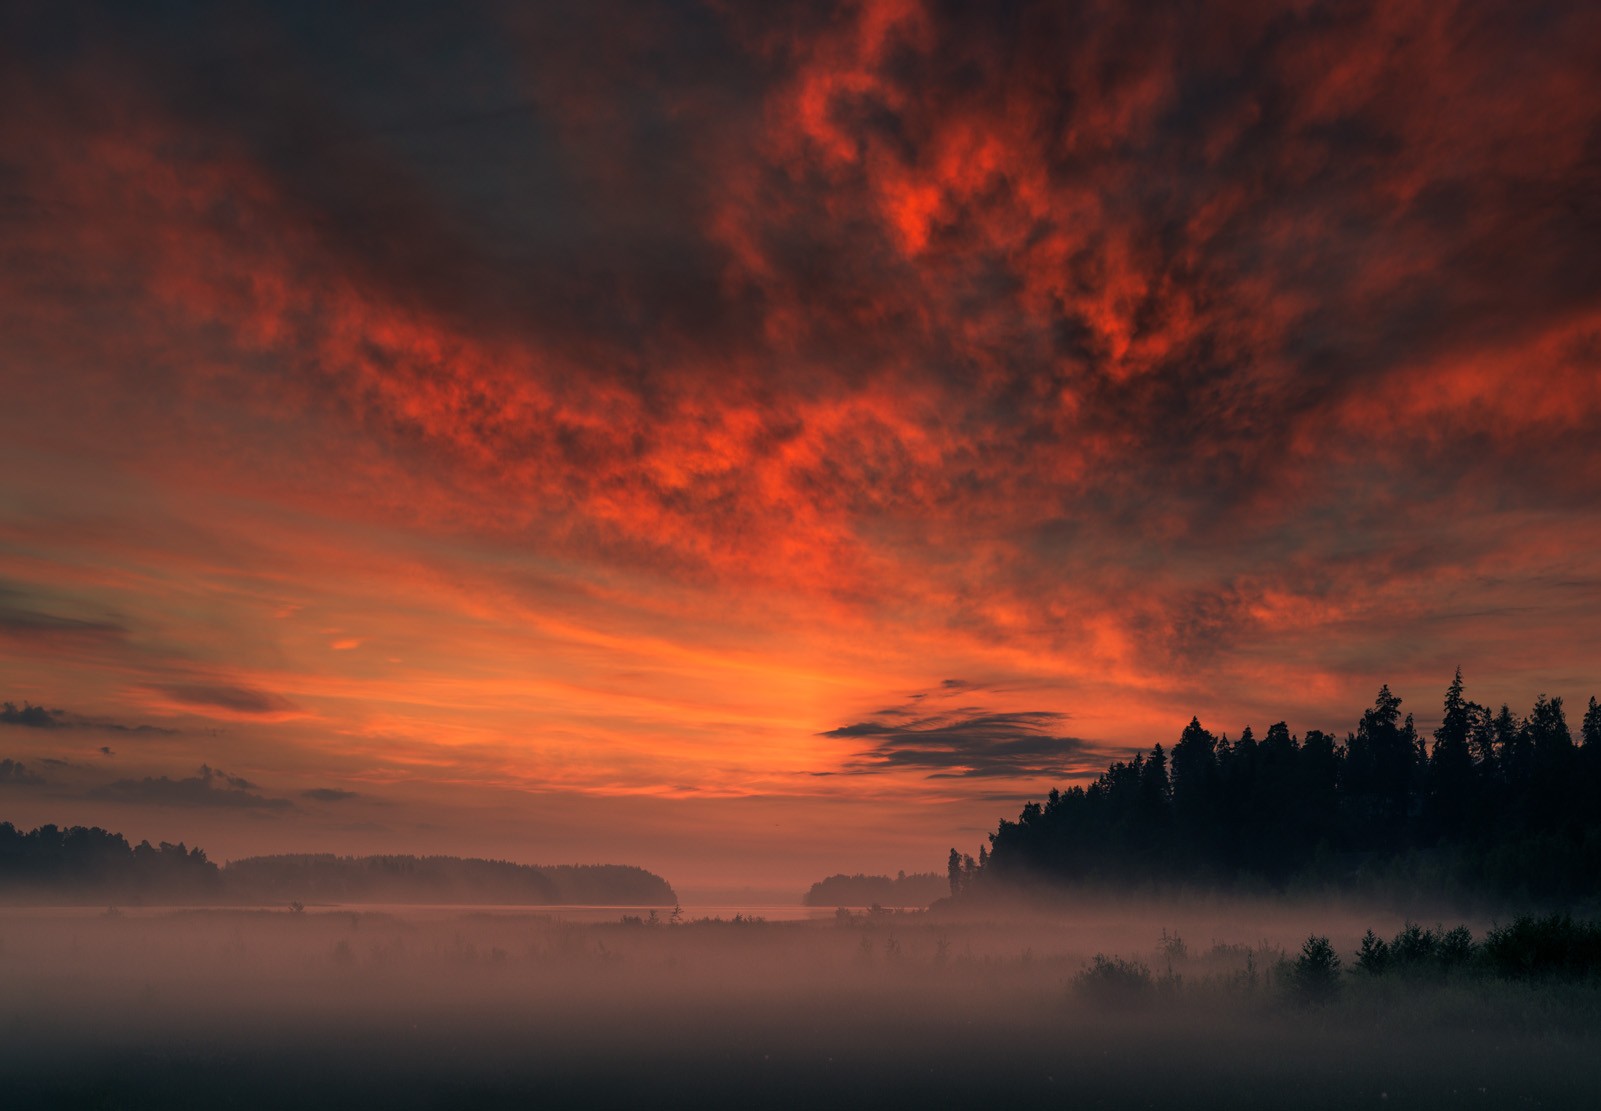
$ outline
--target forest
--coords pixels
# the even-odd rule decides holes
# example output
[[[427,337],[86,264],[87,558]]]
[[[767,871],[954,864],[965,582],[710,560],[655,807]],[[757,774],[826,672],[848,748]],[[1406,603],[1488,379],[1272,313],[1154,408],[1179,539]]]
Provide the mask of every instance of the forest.
[[[189,849],[184,843],[151,845],[147,840],[133,846],[123,835],[95,827],[60,828],[50,823],[24,833],[8,821],[0,823],[0,896],[10,901],[47,895],[91,894],[98,898],[202,899],[220,895],[223,886],[219,869],[200,848]]]
[[[666,880],[642,868],[620,865],[529,866],[504,861],[444,856],[381,855],[364,857],[303,854],[242,858],[219,868],[202,849],[179,844],[130,844],[123,835],[95,827],[43,825],[27,833],[0,821],[0,899],[12,902],[280,903],[307,902],[484,903],[488,904],[672,906],[677,897]]]
[[[1516,716],[1506,704],[1495,710],[1467,699],[1460,668],[1445,693],[1440,724],[1426,740],[1387,684],[1344,739],[1313,728],[1298,738],[1280,721],[1258,739],[1249,727],[1234,738],[1214,734],[1193,717],[1169,752],[1161,745],[1110,765],[1092,784],[1051,791],[1044,803],[1028,802],[1016,821],[1002,820],[976,859],[951,849],[947,878],[953,895],[974,897],[988,891],[1059,887],[1310,892],[1334,890],[1403,891],[1455,899],[1562,904],[1596,898],[1601,877],[1601,708],[1590,698],[1576,743],[1561,698],[1541,695],[1527,716]]]

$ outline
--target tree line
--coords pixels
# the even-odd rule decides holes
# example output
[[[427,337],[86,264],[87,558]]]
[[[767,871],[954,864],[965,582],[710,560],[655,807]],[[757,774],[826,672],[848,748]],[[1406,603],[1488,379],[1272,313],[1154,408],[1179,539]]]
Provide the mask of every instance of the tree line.
[[[353,902],[488,903],[527,905],[673,906],[678,900],[667,880],[642,868],[620,865],[572,865],[534,866],[474,858],[394,855],[358,857],[327,854],[298,854],[244,858],[219,868],[202,849],[166,843],[131,845],[123,835],[96,827],[43,825],[31,831],[18,830],[11,822],[0,822],[0,897],[12,901],[287,902]]]
[[[1280,721],[1258,739],[1248,726],[1236,739],[1213,734],[1194,717],[1168,752],[1162,745],[1111,764],[1092,784],[1051,791],[1045,802],[1026,803],[1016,821],[1003,820],[975,859],[951,849],[947,877],[952,894],[973,893],[988,885],[1066,884],[1129,888],[1170,886],[1278,889],[1396,884],[1446,893],[1561,901],[1601,894],[1601,707],[1590,698],[1576,743],[1561,698],[1540,696],[1527,716],[1515,716],[1506,704],[1495,710],[1466,699],[1460,668],[1445,693],[1441,725],[1426,739],[1386,684],[1344,739],[1314,728],[1298,738]]]
[[[201,848],[163,842],[153,847],[147,839],[134,846],[121,834],[95,827],[43,825],[25,833],[8,821],[0,823],[0,891],[8,894],[95,891],[108,895],[201,896],[216,893],[221,887],[220,871]]]

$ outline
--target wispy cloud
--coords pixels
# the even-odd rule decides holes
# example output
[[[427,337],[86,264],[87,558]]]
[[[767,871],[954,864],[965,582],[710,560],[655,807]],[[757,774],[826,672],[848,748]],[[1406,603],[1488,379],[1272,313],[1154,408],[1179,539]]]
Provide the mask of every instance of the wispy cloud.
[[[911,770],[927,771],[929,778],[1029,778],[1067,775],[1094,757],[1089,742],[1062,732],[1060,726],[1068,716],[1054,711],[998,711],[970,705],[940,708],[930,704],[944,697],[970,695],[979,689],[973,684],[947,679],[935,690],[915,693],[903,704],[882,709],[866,719],[824,732],[822,736],[839,739],[859,739],[869,746],[855,753],[843,770],[853,773]]]
[[[228,684],[210,683],[188,683],[156,686],[155,690],[178,703],[203,710],[218,709],[234,714],[249,716],[280,716],[298,714],[301,708],[289,700],[271,692],[255,688]]]
[[[76,641],[99,642],[120,641],[126,638],[127,628],[115,622],[68,617],[37,610],[22,608],[0,601],[0,637],[23,643],[37,642]]]
[[[314,788],[301,791],[301,797],[315,801],[332,803],[346,801],[360,797],[359,793],[354,791],[335,788]]]
[[[202,765],[195,776],[175,780],[166,776],[119,780],[88,792],[90,798],[108,801],[186,808],[216,808],[275,811],[292,809],[293,804],[287,799],[264,796],[249,780]]]
[[[102,730],[131,734],[171,735],[179,732],[174,729],[146,724],[130,724],[99,717],[71,713],[63,709],[38,706],[24,701],[21,706],[8,701],[0,704],[0,724],[30,728],[58,730]],[[105,754],[111,755],[109,748],[101,748]]]
[[[45,784],[44,778],[31,771],[21,762],[8,758],[0,759],[0,786],[37,786]]]

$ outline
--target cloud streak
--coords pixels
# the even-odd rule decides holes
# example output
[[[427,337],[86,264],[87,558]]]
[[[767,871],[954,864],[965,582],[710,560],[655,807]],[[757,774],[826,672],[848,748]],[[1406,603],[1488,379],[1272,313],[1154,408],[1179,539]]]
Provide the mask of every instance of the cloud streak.
[[[46,780],[32,771],[23,763],[10,758],[0,759],[0,787],[7,786],[28,787],[45,785]]]
[[[9,701],[0,704],[0,724],[39,729],[74,729],[103,730],[127,734],[168,735],[176,734],[177,730],[145,724],[132,725],[96,717],[88,717],[71,713],[62,709],[51,709],[24,701],[20,707]],[[109,748],[102,748],[103,753],[110,754]]]
[[[930,719],[917,719],[899,723],[866,721],[839,727],[821,735],[834,738],[861,738],[872,746],[856,754],[848,769],[860,772],[908,769],[929,772],[930,778],[957,777],[1008,777],[1019,778],[1064,777],[1082,769],[1086,741],[1052,732],[1065,715],[1051,712],[985,713],[970,710]]]
[[[358,792],[336,788],[314,788],[301,791],[301,797],[315,801],[333,803],[342,802],[361,797]]]
[[[842,768],[849,774],[918,771],[932,779],[1061,777],[1082,771],[1095,760],[1095,745],[1059,731],[1068,714],[1038,710],[1011,711],[948,704],[951,700],[981,693],[979,686],[959,680],[946,680],[933,689],[913,693],[905,703],[881,709],[865,719],[826,731],[819,736],[840,740],[861,742],[869,746],[852,753]]]
[[[265,796],[248,780],[202,765],[195,776],[175,780],[165,776],[120,780],[90,790],[87,797],[101,801],[167,807],[242,810],[275,812],[293,809],[293,804],[287,799]]]
[[[156,690],[180,705],[205,711],[220,710],[230,714],[249,716],[273,716],[292,715],[299,712],[299,707],[287,699],[267,691],[234,685],[209,683],[201,684],[196,683],[159,686]]]

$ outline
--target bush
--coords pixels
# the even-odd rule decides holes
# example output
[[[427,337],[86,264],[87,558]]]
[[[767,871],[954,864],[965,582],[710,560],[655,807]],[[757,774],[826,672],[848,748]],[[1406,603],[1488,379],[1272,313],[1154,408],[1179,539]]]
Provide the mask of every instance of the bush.
[[[1091,965],[1079,973],[1074,982],[1074,989],[1080,995],[1102,1005],[1126,1005],[1143,1000],[1151,994],[1153,983],[1151,971],[1144,963],[1096,954]]]

